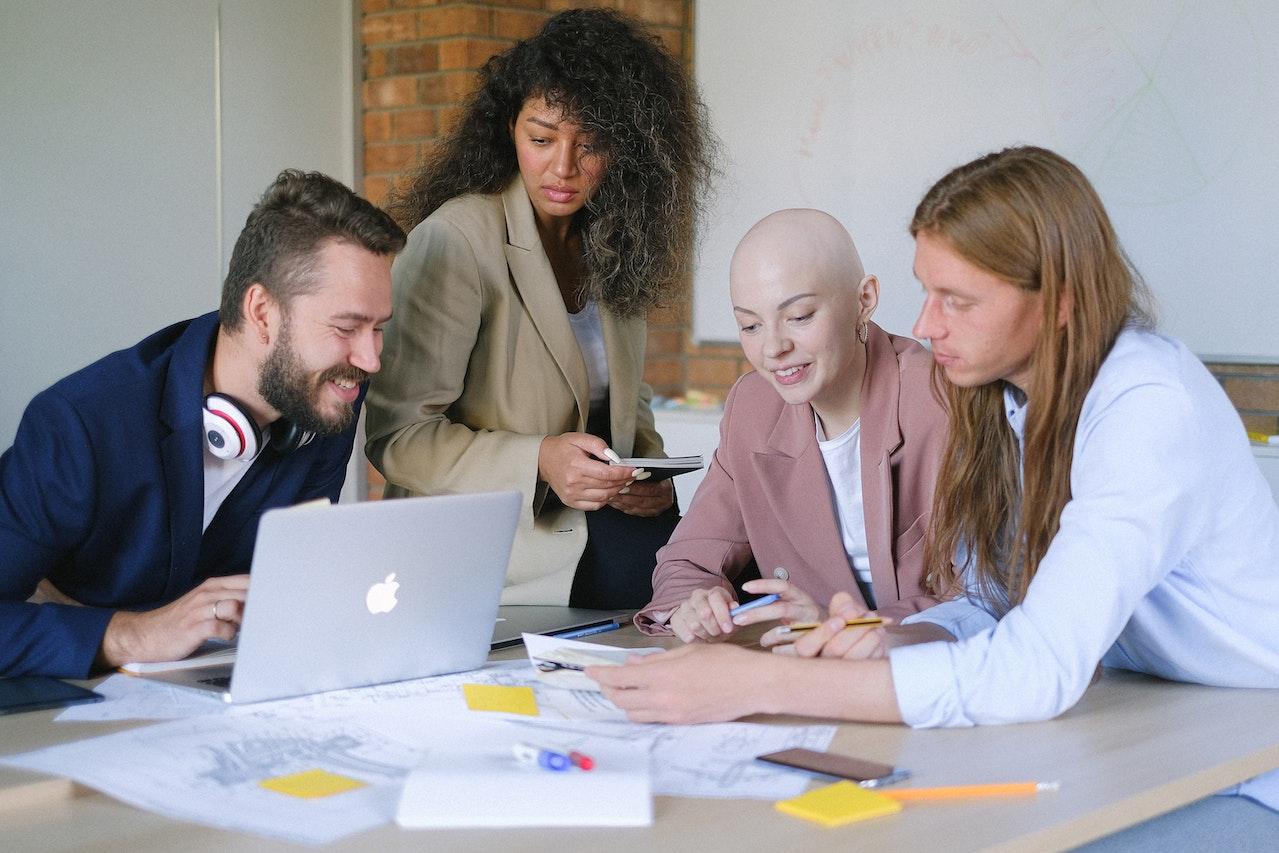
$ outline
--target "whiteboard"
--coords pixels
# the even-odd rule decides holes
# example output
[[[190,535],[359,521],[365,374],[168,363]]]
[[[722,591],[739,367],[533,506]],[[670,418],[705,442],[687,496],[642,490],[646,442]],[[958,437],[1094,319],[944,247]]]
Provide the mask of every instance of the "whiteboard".
[[[890,331],[908,335],[923,300],[912,273],[913,247],[907,228],[915,206],[928,187],[952,167],[1010,144],[1037,144],[1053,149],[1080,165],[1103,197],[1126,250],[1155,294],[1162,331],[1179,338],[1206,360],[1279,362],[1279,28],[1279,4],[1268,2],[1051,2],[1044,0],[912,3],[875,0],[698,0],[695,28],[695,71],[725,153],[725,175],[710,208],[694,273],[694,336],[699,340],[736,340],[737,332],[728,301],[727,272],[734,245],[755,221],[779,207],[815,207],[833,213],[853,233],[866,267],[881,278],[881,306],[875,318]]]

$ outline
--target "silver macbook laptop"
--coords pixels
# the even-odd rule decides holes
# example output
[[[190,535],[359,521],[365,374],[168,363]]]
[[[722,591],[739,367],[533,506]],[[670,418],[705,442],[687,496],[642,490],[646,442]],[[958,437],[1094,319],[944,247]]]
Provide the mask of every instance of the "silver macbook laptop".
[[[485,662],[522,500],[517,491],[390,500],[330,506],[303,506],[269,511],[261,517],[252,563],[251,581],[234,664],[155,673],[147,677],[222,693],[227,702],[252,702],[476,669]]]

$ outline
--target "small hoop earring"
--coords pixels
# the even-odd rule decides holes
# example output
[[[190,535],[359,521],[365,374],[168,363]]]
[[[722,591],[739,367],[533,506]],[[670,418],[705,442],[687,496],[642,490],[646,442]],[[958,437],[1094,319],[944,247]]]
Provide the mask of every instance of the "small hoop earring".
[[[866,344],[868,340],[868,322],[863,322],[857,326],[857,336],[860,343]]]

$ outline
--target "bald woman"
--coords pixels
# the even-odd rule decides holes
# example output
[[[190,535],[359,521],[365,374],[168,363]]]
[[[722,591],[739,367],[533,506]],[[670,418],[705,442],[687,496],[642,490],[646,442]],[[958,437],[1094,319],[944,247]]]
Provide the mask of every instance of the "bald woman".
[[[880,295],[877,278],[866,274],[852,238],[836,219],[815,209],[777,211],[756,224],[737,246],[730,269],[730,295],[744,353],[756,371],[738,380],[726,402],[719,445],[708,473],[668,545],[657,552],[653,601],[636,616],[636,625],[647,634],[673,633],[686,642],[720,640],[744,625],[772,621],[818,621],[827,615],[823,605],[839,592],[893,620],[936,603],[926,588],[923,543],[946,432],[946,416],[930,386],[931,355],[913,340],[890,335],[871,322]],[[763,576],[743,586],[750,593],[778,593],[780,601],[731,617],[728,612],[737,604],[732,581],[754,558]],[[781,646],[786,641],[773,629],[763,636],[764,645]]]

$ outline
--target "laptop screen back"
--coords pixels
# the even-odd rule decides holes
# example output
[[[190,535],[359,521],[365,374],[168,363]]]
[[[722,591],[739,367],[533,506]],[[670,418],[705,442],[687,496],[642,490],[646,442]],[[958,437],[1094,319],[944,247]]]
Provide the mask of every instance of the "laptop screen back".
[[[522,498],[516,492],[404,499],[268,511],[261,519],[230,693],[234,702],[249,702],[474,669],[485,663]]]

